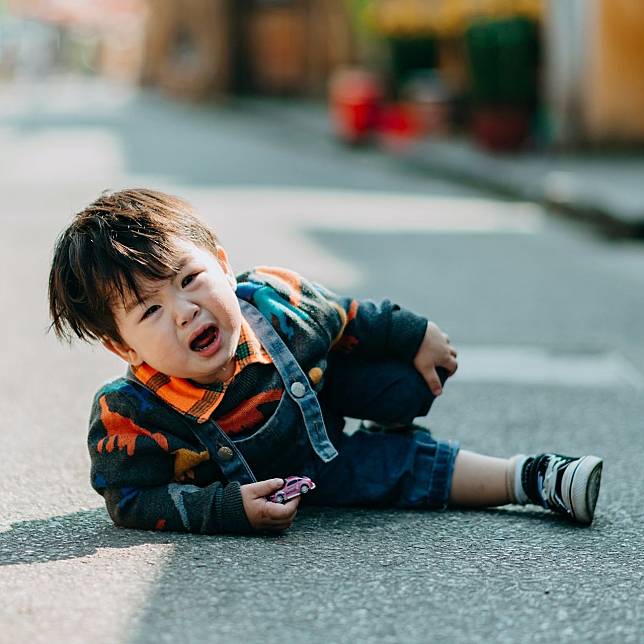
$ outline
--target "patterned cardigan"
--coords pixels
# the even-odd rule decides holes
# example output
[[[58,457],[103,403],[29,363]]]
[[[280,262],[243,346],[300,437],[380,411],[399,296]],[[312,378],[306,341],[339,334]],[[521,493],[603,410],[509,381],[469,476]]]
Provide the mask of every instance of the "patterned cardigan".
[[[252,435],[273,413],[283,393],[283,384],[274,366],[248,324],[244,321],[238,347],[235,376],[227,384],[199,385],[191,381],[162,374],[145,364],[128,374],[104,385],[95,396],[90,418],[88,444],[91,461],[91,484],[104,498],[110,516],[116,525],[133,528],[211,533],[252,531],[243,509],[239,482],[225,480],[219,466],[192,431],[191,424],[213,419],[234,440]],[[331,350],[371,358],[396,358],[411,363],[425,334],[427,320],[385,300],[378,304],[339,296],[284,268],[259,267],[238,276],[237,295],[254,305],[268,319],[289,348],[317,391],[323,389],[327,355]]]

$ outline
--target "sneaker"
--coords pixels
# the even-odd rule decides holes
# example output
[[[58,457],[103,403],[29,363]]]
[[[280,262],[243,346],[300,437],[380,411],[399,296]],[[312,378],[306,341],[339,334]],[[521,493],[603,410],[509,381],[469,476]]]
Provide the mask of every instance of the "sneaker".
[[[529,460],[524,467],[524,487],[530,499],[550,510],[568,515],[577,522],[588,525],[592,522],[599,492],[603,461],[595,456],[571,457],[555,454],[542,454]]]

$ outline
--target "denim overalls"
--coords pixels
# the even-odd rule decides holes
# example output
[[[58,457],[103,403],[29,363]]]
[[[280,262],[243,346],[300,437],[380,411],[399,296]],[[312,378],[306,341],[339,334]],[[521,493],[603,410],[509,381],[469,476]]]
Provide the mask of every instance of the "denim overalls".
[[[194,427],[194,431],[217,461],[226,479],[238,481],[243,484],[274,477],[293,475],[308,475],[316,482],[317,489],[307,497],[307,502],[324,505],[351,505],[442,508],[447,504],[458,443],[434,440],[426,429],[412,425],[413,419],[428,412],[434,398],[421,376],[412,366],[393,360],[372,361],[329,353],[324,385],[319,393],[313,390],[308,378],[270,322],[252,304],[240,299],[242,313],[271,358],[284,384],[284,393],[275,412],[261,428],[247,438],[234,441],[212,420]],[[350,435],[343,432],[346,416],[388,424],[397,423],[396,431],[371,431],[362,428]]]

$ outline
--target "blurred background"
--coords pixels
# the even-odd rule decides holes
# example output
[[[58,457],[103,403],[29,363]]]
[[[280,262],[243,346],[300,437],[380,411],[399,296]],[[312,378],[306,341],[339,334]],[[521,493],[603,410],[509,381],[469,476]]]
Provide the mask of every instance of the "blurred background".
[[[204,0],[1,0],[0,5],[0,89],[55,82],[69,88],[72,76],[77,82],[99,79],[112,88],[146,88],[170,100],[215,106],[242,99],[260,99],[254,105],[271,111],[271,117],[326,127],[328,136],[350,146],[362,145],[397,156],[423,170],[599,219],[639,234],[643,226],[639,191],[644,132],[644,8],[628,0]]]
[[[194,100],[237,95],[330,98],[339,134],[356,140],[370,130],[399,137],[461,135],[491,150],[612,145],[636,146],[644,141],[644,47],[641,36],[644,25],[644,7],[627,0],[249,0],[2,0],[0,7],[0,78],[4,83],[23,78],[43,77],[62,72],[102,76],[116,81],[157,87],[175,98]]]

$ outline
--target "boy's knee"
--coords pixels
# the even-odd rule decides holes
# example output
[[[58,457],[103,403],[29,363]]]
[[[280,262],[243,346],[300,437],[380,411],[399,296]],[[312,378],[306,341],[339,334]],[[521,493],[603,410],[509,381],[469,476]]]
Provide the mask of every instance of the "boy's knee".
[[[400,374],[399,378],[389,386],[385,394],[391,401],[392,415],[391,421],[408,424],[416,418],[427,414],[435,398],[424,379],[415,369],[411,368],[408,373]]]
[[[341,415],[384,423],[409,424],[416,418],[427,414],[435,397],[431,392],[422,376],[412,365],[393,360],[375,361],[343,356],[333,356],[329,361],[328,377],[322,395],[323,400]],[[438,369],[441,382],[445,381],[447,374],[444,370]]]
[[[424,379],[413,366],[398,363],[381,373],[373,376],[373,384],[377,392],[377,397],[372,406],[368,409],[368,413],[363,419],[373,420],[380,424],[391,425],[411,425],[415,418],[425,416],[428,412],[435,398]]]

